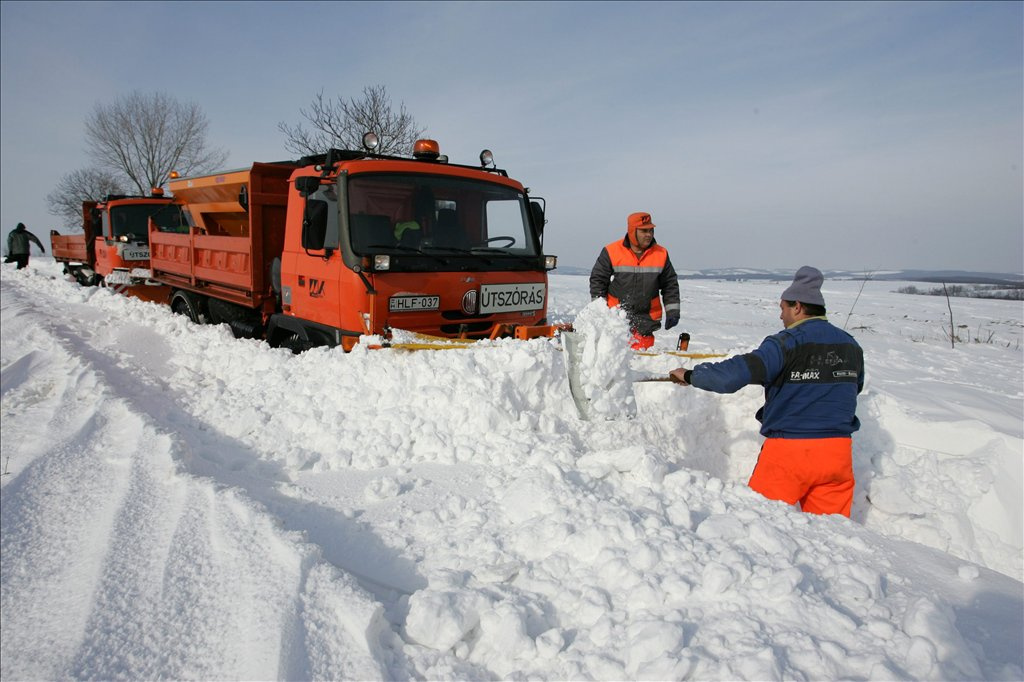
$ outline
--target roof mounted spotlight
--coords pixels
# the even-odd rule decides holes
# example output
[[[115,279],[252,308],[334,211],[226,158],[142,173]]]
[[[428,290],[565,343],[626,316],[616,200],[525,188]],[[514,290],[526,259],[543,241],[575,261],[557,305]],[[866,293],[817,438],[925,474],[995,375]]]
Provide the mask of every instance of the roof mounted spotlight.
[[[413,150],[413,154],[414,158],[422,160],[437,160],[440,155],[439,145],[435,140],[427,139],[420,139],[415,142]]]
[[[376,150],[379,145],[379,139],[375,132],[365,132],[362,138],[363,147],[369,152]]]
[[[482,167],[494,166],[494,162],[493,153],[488,149],[483,149],[480,154],[480,161]]]

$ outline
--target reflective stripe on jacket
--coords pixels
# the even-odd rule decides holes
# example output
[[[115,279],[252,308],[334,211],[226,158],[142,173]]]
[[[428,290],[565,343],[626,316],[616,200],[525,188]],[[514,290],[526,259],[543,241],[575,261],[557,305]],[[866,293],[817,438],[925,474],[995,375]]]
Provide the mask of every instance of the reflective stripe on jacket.
[[[621,241],[613,242],[603,248],[592,270],[590,278],[590,293],[593,298],[605,297],[610,307],[619,306],[629,315],[631,327],[643,335],[649,335],[661,327],[660,323],[663,313],[661,297],[664,299],[664,313],[668,316],[680,316],[680,298],[678,280],[666,249],[654,242],[638,257],[629,246],[628,236]]]

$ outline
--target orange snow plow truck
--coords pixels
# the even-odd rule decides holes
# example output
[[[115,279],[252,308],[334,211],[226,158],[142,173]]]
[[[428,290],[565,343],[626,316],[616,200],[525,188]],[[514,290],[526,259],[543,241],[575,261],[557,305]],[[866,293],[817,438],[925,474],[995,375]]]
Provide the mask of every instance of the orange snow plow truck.
[[[364,137],[365,151],[335,150],[293,162],[257,163],[242,170],[171,180],[168,185],[189,224],[188,233],[170,233],[153,220],[150,231],[152,278],[170,287],[170,306],[198,323],[229,323],[236,336],[257,338],[298,351],[322,345],[351,349],[363,335],[380,335],[386,345],[393,329],[452,339],[551,336],[554,330],[547,322],[547,271],[555,267],[555,257],[543,254],[544,200],[531,200],[525,187],[494,166],[488,150],[481,154],[481,167],[448,163],[433,140],[418,140],[411,158],[375,154],[373,133]]]
[[[146,299],[166,302],[168,290],[150,278],[148,237],[150,219],[166,231],[188,229],[181,221],[181,212],[174,204],[174,200],[163,196],[162,190],[155,190],[151,196],[108,195],[102,202],[88,201],[83,203],[82,234],[63,235],[51,230],[51,247],[54,259],[63,264],[65,273],[71,275],[83,286],[105,285],[120,292]]]

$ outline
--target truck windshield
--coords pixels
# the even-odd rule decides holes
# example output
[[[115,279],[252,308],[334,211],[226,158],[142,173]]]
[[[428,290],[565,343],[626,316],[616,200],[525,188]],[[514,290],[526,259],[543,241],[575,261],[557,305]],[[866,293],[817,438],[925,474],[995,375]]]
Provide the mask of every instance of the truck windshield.
[[[112,232],[107,232],[115,239],[122,236],[128,236],[132,241],[143,242],[148,241],[148,221],[152,217],[158,228],[165,231],[180,231],[180,226],[184,224],[180,209],[175,203],[135,203],[114,206],[109,210]]]
[[[358,253],[400,253],[417,252],[427,254],[499,256],[533,257],[539,253],[538,242],[528,222],[528,202],[523,192],[500,184],[445,176],[390,174],[359,174],[348,179],[348,194],[350,234],[353,250]]]

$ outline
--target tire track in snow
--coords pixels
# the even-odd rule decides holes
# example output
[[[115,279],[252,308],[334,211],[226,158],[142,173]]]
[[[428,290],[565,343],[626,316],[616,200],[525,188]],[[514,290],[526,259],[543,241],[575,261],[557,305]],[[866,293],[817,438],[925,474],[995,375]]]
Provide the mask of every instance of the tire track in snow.
[[[221,433],[194,414],[196,406],[205,406],[217,412],[214,423],[231,425],[231,419],[219,419],[226,408],[241,406],[244,389],[255,391],[261,384],[259,375],[253,371],[238,376],[237,385],[230,385],[232,368],[243,372],[252,363],[268,363],[268,354],[262,347],[255,355],[242,346],[236,367],[211,366],[199,353],[188,355],[179,354],[159,364],[166,374],[154,377],[145,362],[149,357],[116,351],[128,335],[126,322],[117,333],[94,329],[92,310],[69,316],[56,331],[101,369],[138,411],[175,434],[181,446],[181,461],[190,473],[211,478],[224,485],[240,487],[279,518],[288,530],[299,530],[320,546],[324,558],[345,572],[356,576],[360,585],[391,609],[392,601],[425,585],[410,561],[398,556],[397,551],[386,546],[377,534],[335,509],[306,498],[293,487],[279,485],[287,477],[274,452],[266,453],[232,435]],[[286,402],[265,427],[270,430],[295,430],[311,418],[300,416],[296,426]],[[203,343],[218,344],[216,329],[193,326],[181,320],[191,348],[195,349],[195,336],[203,336]],[[309,368],[304,366],[297,369],[282,368],[288,381],[302,380]],[[316,396],[299,386],[304,401],[316,402]],[[133,301],[116,299],[117,307],[137,304]],[[267,371],[281,371],[272,357]],[[259,442],[260,434],[246,434],[247,440]],[[334,445],[338,434],[325,431]],[[379,366],[370,366],[365,372],[382,371]],[[73,320],[85,318],[86,324],[73,324]],[[301,441],[298,431],[292,442]],[[134,364],[128,372],[125,363]],[[243,423],[259,420],[245,418]],[[275,432],[273,442],[281,439]],[[242,343],[230,338],[232,344]]]
[[[78,647],[87,635],[89,613],[93,610],[96,586],[103,569],[104,553],[124,491],[128,473],[124,461],[109,456],[126,437],[123,426],[126,415],[119,405],[105,403],[98,406],[87,400],[95,393],[95,375],[80,363],[60,362],[54,368],[78,367],[72,376],[56,377],[48,361],[38,358],[31,378],[4,393],[4,412],[21,411],[32,413],[32,423],[44,425],[50,442],[58,445],[48,452],[33,453],[32,434],[5,429],[4,452],[15,457],[20,471],[4,485],[2,499],[3,530],[0,557],[5,586],[0,603],[4,655],[2,666],[4,677],[55,678],[65,676]],[[51,635],[47,642],[23,641],[22,635],[43,631]],[[41,401],[17,399],[33,393],[44,393],[51,397]],[[57,343],[39,345],[49,353],[61,353]],[[57,411],[68,404],[79,408],[70,413]],[[23,364],[20,360],[7,366],[5,371]],[[36,342],[42,341],[37,334],[30,334]],[[46,656],[34,654],[41,647]]]
[[[218,462],[256,460],[246,447],[222,435],[208,432],[166,395],[169,387],[134,368],[130,371],[119,365],[121,353],[92,345],[92,328],[75,328],[72,318],[53,325],[31,311],[41,292],[34,292],[31,305],[5,285],[5,319],[16,307],[20,325],[35,329],[34,336],[49,336],[50,351],[74,359],[84,372],[100,379],[99,402],[84,409],[103,425],[67,436],[67,458],[74,458],[82,442],[96,443],[92,458],[79,458],[79,464],[96,476],[82,478],[99,499],[89,507],[103,513],[102,523],[91,519],[92,541],[67,551],[95,563],[90,573],[77,572],[78,587],[66,590],[67,582],[40,581],[38,585],[60,585],[59,594],[36,595],[55,607],[32,627],[19,628],[15,609],[4,609],[4,651],[25,651],[24,660],[48,658],[52,667],[28,675],[42,677],[101,676],[226,678],[310,677],[310,669],[303,595],[307,573],[317,562],[315,547],[280,529],[259,502],[282,498],[273,490],[278,476],[257,478],[252,472],[226,470]],[[54,639],[66,647],[64,656],[33,656],[38,646],[8,638],[8,633],[55,628]],[[13,543],[29,534],[38,535],[28,523],[24,533],[9,522],[6,501],[24,485],[5,486],[4,541],[13,549],[3,557],[31,557]],[[79,607],[75,637],[60,629],[68,620],[62,598],[82,599],[82,593],[94,596]],[[321,579],[317,590],[351,593],[349,600],[371,603],[363,592],[350,584],[325,585]],[[332,662],[349,661],[348,669],[380,668],[364,655],[356,666],[351,655],[342,649],[326,659]],[[98,464],[110,452],[125,452],[123,460],[105,466],[121,470],[117,478]],[[4,598],[20,599],[26,589],[7,580]],[[29,519],[40,511],[18,495],[17,502]],[[241,486],[257,503],[221,488],[225,485]],[[161,460],[170,482],[162,481],[152,467],[154,459]],[[208,479],[183,478],[173,470],[182,467]],[[39,460],[42,466],[68,466],[51,456]],[[30,671],[5,660],[4,672]],[[216,659],[198,660],[195,653],[217,651]],[[22,299],[22,306],[7,306],[12,298]],[[113,545],[97,551],[112,537],[119,538]],[[250,635],[240,640],[239,628]],[[323,676],[335,676],[329,666]],[[79,530],[73,537],[90,537]]]

